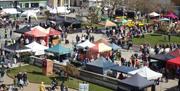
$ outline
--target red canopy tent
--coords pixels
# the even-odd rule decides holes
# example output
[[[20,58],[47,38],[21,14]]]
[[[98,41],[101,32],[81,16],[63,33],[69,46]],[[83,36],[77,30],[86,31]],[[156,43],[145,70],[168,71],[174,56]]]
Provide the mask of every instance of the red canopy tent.
[[[112,48],[109,46],[103,43],[98,43],[96,44],[94,45],[96,46],[89,48],[89,50],[88,55],[91,60],[92,55],[94,58],[95,58],[99,56],[101,56],[108,57],[112,55]]]
[[[175,67],[173,68],[178,67],[180,67],[180,56],[178,57],[177,57],[173,59],[168,60],[167,63],[167,67]]]
[[[62,33],[58,31],[50,27],[51,28],[46,29],[50,32],[47,34],[51,36],[56,35],[60,35]]]
[[[176,57],[180,56],[180,49],[177,49],[173,51],[168,53],[169,54],[175,57]]]
[[[26,32],[25,31],[25,35],[31,36],[36,38],[39,37],[47,37],[47,34],[35,28],[30,31]]]
[[[47,43],[48,39],[48,34],[44,32],[40,31],[44,28],[42,28],[38,26],[30,29],[32,30],[24,33],[27,38],[30,37],[34,38],[35,39],[40,39],[44,40],[46,44],[45,45],[49,44]]]

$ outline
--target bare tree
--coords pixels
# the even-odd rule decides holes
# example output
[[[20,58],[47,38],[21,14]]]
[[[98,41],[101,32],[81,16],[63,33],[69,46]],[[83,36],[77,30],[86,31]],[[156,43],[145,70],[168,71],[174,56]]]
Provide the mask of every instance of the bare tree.
[[[115,10],[119,7],[122,6],[123,2],[125,1],[123,0],[104,0],[103,4],[101,5],[105,6],[105,5],[110,7],[108,14],[109,16],[113,16],[115,14]]]
[[[153,11],[159,11],[163,9],[164,9],[168,11],[169,10],[173,10],[173,8],[174,4],[171,2],[169,2],[166,0],[161,1],[163,0],[128,0],[128,4],[127,4],[129,9],[143,12],[144,13],[149,13]]]
[[[170,11],[174,11],[175,9],[175,4],[172,2],[168,2],[170,1],[165,0],[162,2],[159,0],[160,1],[156,3],[160,3],[158,5],[162,12],[162,10],[165,12]]]

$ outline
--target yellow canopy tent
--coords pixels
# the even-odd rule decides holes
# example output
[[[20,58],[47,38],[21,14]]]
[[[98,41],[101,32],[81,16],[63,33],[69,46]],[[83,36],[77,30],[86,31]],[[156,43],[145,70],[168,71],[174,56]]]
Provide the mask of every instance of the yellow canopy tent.
[[[125,24],[130,27],[131,27],[135,26],[135,22],[131,20],[127,20],[129,21]]]
[[[135,24],[138,24],[140,26],[144,26],[144,23],[143,23],[139,21]]]

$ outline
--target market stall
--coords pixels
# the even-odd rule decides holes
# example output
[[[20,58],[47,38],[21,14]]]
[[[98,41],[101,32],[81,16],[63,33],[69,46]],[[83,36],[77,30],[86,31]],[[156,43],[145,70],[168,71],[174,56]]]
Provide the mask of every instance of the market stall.
[[[35,55],[41,55],[45,54],[44,50],[49,48],[47,47],[42,45],[34,41],[33,42],[27,45],[24,45],[27,47],[31,49],[33,53],[34,51]]]
[[[161,15],[155,12],[151,12],[153,13],[149,13],[150,18],[151,17],[156,17]]]
[[[56,45],[51,48],[45,50],[45,52],[49,52],[54,54],[57,55],[62,55],[71,53],[72,50],[69,48],[63,47],[62,45],[58,44]]]
[[[118,84],[126,86],[123,88],[120,87],[118,91],[144,91],[146,87],[147,88],[150,87],[156,87],[154,86],[154,82],[152,81],[150,81],[138,74],[136,74],[131,77],[125,79],[119,82],[121,83]],[[153,90],[151,91],[156,91],[154,90]],[[152,88],[154,89],[156,88]]]
[[[175,49],[175,50],[168,53],[170,55],[176,57],[180,56],[180,49]]]
[[[144,67],[139,69],[129,72],[129,74],[134,75],[137,73],[143,77],[144,77],[148,80],[155,80],[162,77],[162,74],[154,71],[149,68],[146,66]]]
[[[105,27],[113,27],[117,26],[115,23],[109,20],[104,21],[106,22],[100,22],[99,24],[104,26]]]
[[[96,43],[94,47],[89,48],[88,52],[88,56],[91,60],[91,58],[96,58],[101,56],[106,57],[110,57],[112,54],[112,48],[109,46],[103,43],[97,43],[97,45]]]
[[[90,48],[95,46],[96,45],[92,43],[88,40],[85,41],[76,45],[78,48]]]
[[[110,68],[116,66],[117,66],[117,65],[111,62],[109,61],[111,60],[107,60],[103,57],[101,57],[99,58],[94,61],[90,62],[86,64],[86,68],[89,72],[90,71],[101,74],[106,74],[108,70],[112,69]]]
[[[173,59],[171,59],[167,61],[167,65],[165,65],[169,68],[175,68],[180,67],[180,56],[178,57],[177,57]]]

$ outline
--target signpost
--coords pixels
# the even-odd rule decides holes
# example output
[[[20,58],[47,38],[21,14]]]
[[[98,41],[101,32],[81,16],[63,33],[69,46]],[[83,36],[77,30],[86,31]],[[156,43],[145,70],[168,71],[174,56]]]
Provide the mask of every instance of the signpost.
[[[80,83],[79,86],[79,91],[89,91],[89,84],[85,83]]]

